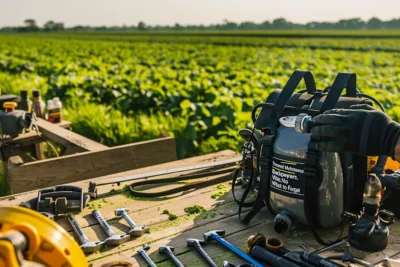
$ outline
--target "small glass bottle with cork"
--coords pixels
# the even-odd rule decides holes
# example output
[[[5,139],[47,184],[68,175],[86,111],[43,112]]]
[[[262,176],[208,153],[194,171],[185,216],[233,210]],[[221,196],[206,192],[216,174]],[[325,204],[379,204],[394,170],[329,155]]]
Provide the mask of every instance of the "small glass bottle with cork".
[[[33,97],[32,110],[35,114],[37,118],[38,117],[45,119],[46,115],[45,108],[46,108],[46,104],[44,102],[41,97],[41,94],[39,90],[33,90]]]

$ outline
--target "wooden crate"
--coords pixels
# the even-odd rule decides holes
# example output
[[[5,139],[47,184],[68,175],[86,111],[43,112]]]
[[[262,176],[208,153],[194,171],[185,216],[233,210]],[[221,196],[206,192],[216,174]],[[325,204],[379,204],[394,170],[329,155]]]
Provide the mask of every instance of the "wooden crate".
[[[39,128],[39,132],[33,131],[19,136],[2,147],[3,161],[8,183],[11,189],[11,193],[19,193],[51,186],[70,183],[92,178],[139,168],[176,160],[175,140],[170,137],[164,137],[152,140],[113,147],[108,147],[68,130],[39,118],[36,124]],[[42,143],[46,141],[63,148],[60,157],[44,159]],[[63,127],[70,127],[69,123],[63,123]]]

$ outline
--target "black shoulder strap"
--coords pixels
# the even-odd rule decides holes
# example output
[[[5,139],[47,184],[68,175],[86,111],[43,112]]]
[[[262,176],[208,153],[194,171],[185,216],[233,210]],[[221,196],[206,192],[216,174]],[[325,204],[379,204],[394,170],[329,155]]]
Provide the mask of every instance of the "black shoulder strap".
[[[269,201],[270,183],[270,178],[271,160],[273,152],[273,145],[274,135],[264,135],[261,142],[261,147],[259,160],[260,172],[260,181],[257,194],[256,199],[252,208],[242,221],[243,223],[248,224],[259,212],[263,208],[265,200],[267,200],[266,202],[269,212],[274,213]]]
[[[304,207],[305,217],[317,242],[323,245],[329,245],[330,243],[324,242],[317,232],[316,229],[318,224],[317,221],[318,216],[319,190],[320,182],[318,173],[319,159],[319,151],[316,146],[318,139],[311,136],[306,155],[306,159],[304,169],[305,186],[304,201]],[[342,93],[344,88],[346,88],[346,96],[351,97],[356,97],[356,75],[353,73],[339,73],[336,78],[319,112],[322,113],[330,109],[334,108]]]
[[[344,88],[346,88],[346,96],[349,97],[356,97],[357,95],[356,82],[356,74],[354,73],[339,73],[335,79],[334,83],[333,83],[328,95],[325,100],[321,107],[320,112],[322,113],[330,109],[333,109],[338,101],[342,93]]]
[[[261,169],[260,180],[257,196],[255,200],[252,208],[242,221],[243,223],[248,224],[258,213],[263,207],[265,202],[270,213],[275,214],[269,202],[270,184],[270,173],[273,150],[273,145],[275,137],[277,125],[287,103],[295,90],[303,78],[306,84],[307,92],[312,93],[316,92],[316,88],[314,78],[311,72],[296,70],[290,77],[288,81],[280,93],[274,105],[267,124],[263,129],[264,134],[262,139],[259,160],[259,164]]]
[[[317,221],[319,206],[318,208],[319,200],[319,190],[320,182],[318,173],[319,151],[316,146],[318,140],[311,137],[308,147],[304,168],[305,189],[304,196],[304,212],[306,220],[311,229],[313,235],[317,242],[323,245],[328,245],[320,237],[316,230],[318,224]]]
[[[280,116],[283,112],[286,105],[293,93],[303,78],[305,82],[307,90],[309,94],[316,92],[316,87],[314,77],[310,71],[305,71],[296,70],[290,77],[288,81],[282,90],[274,105],[272,114]]]

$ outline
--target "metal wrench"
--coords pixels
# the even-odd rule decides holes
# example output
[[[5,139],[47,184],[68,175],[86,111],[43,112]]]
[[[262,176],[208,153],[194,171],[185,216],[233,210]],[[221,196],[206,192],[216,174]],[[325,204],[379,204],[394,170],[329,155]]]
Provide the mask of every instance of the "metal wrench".
[[[142,248],[137,251],[138,255],[139,253],[149,265],[151,267],[157,267],[157,266],[147,254],[146,251],[150,249],[150,246],[147,244],[142,247]]]
[[[322,253],[333,249],[341,245],[346,243],[348,241],[345,239],[343,239],[333,244],[322,248],[314,251],[314,252],[311,253],[316,254],[317,254],[317,255]]]

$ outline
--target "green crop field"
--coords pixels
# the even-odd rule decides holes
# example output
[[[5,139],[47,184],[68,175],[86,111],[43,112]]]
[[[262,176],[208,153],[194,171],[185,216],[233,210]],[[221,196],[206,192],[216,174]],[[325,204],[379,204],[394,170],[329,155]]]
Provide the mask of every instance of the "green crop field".
[[[254,105],[264,100],[272,89],[282,87],[294,69],[305,69],[313,72],[319,88],[323,89],[331,83],[338,72],[355,72],[358,76],[358,87],[362,92],[370,94],[382,101],[390,114],[395,120],[400,121],[400,32],[357,32],[314,32],[310,38],[310,33],[276,32],[236,33],[205,33],[201,34],[179,33],[75,33],[71,32],[59,33],[0,34],[0,87],[3,91],[18,94],[21,89],[40,89],[45,98],[58,96],[63,100],[65,118],[71,121],[76,132],[110,146],[155,138],[166,131],[176,138],[178,156],[182,158],[228,148],[238,150],[241,143],[236,132],[243,127],[251,127],[250,111]]]

